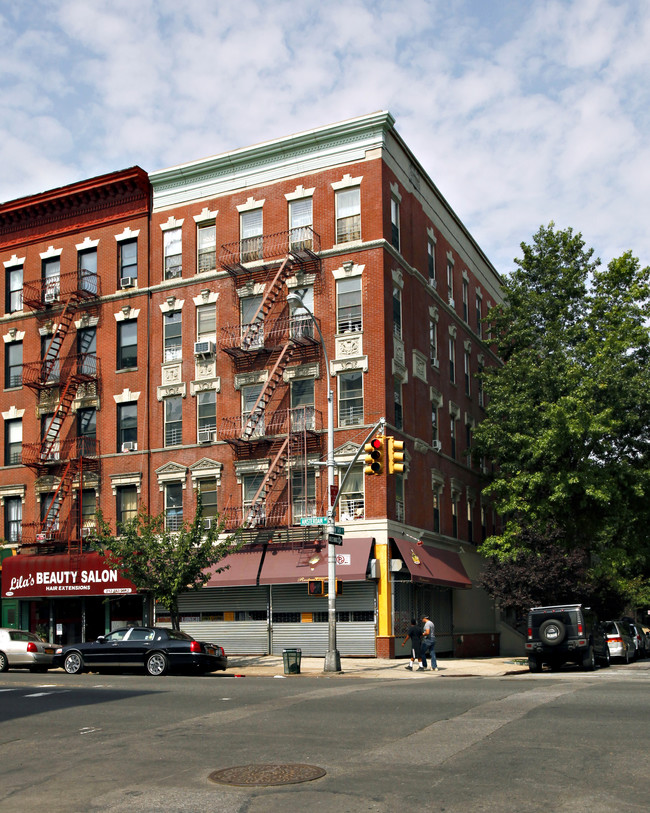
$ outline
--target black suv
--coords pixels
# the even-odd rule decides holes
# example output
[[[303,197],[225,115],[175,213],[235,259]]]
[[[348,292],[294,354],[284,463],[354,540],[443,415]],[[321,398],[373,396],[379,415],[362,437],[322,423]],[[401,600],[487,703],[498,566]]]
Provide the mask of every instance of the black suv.
[[[580,604],[567,604],[533,608],[528,612],[526,647],[530,672],[540,672],[545,662],[553,670],[568,662],[576,663],[586,670],[594,670],[597,659],[603,666],[609,666],[610,656],[606,635],[604,629],[591,609]]]

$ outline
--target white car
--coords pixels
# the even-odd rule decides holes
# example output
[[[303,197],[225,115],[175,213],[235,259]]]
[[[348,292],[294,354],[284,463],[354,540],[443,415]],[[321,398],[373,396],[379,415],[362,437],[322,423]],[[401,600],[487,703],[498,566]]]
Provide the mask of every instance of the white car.
[[[0,628],[0,672],[5,672],[9,668],[27,668],[34,672],[44,672],[51,668],[56,648],[55,644],[44,641],[37,634],[24,630],[5,628]]]

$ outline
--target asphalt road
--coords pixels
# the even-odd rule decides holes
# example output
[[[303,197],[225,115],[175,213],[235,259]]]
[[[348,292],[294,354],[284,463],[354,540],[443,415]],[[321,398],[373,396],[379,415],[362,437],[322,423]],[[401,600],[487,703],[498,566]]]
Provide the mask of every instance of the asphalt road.
[[[0,811],[8,813],[128,813],[270,813],[307,810],[319,813],[358,813],[370,811],[604,811],[647,810],[650,787],[647,769],[650,661],[586,673],[570,669],[561,672],[494,678],[452,678],[442,681],[370,680],[337,676],[281,678],[236,678],[226,675],[151,678],[141,675],[37,675],[13,671],[0,675]],[[252,776],[262,764],[320,766],[327,774],[315,781],[271,787],[237,787],[210,782],[209,773],[226,767],[253,765]]]

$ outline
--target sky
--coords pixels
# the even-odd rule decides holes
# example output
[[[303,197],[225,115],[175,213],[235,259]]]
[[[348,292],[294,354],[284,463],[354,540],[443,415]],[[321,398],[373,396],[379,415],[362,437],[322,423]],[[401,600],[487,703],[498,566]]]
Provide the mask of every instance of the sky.
[[[0,201],[7,201],[135,165],[150,172],[376,111],[389,110],[395,118],[397,130],[498,271],[506,275],[541,224],[574,229],[605,263],[629,249],[646,265],[650,265],[650,0],[278,0],[0,0]]]

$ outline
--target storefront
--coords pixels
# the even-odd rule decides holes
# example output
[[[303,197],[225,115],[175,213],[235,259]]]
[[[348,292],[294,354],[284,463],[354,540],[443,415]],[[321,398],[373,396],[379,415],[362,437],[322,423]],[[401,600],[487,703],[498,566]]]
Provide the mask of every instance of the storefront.
[[[2,564],[2,585],[3,615],[10,613],[15,622],[12,626],[36,632],[49,640],[62,644],[93,640],[98,636],[122,625],[147,623],[147,607],[143,596],[138,594],[134,585],[117,571],[111,568],[100,553],[89,553],[76,556],[61,555],[39,556],[14,556],[6,558]]]
[[[196,638],[218,642],[230,654],[258,654],[281,653],[284,648],[300,647],[304,655],[323,656],[328,646],[328,597],[309,595],[308,581],[322,579],[327,583],[328,568],[326,543],[297,548],[269,546],[255,550],[244,550],[227,557],[214,569],[225,568],[221,573],[214,573],[205,588],[179,596],[181,628]],[[377,588],[372,566],[373,538],[348,538],[336,551],[336,578],[342,583],[342,593],[336,597],[337,647],[342,655],[376,655]],[[157,621],[167,624],[168,616],[158,609]]]

